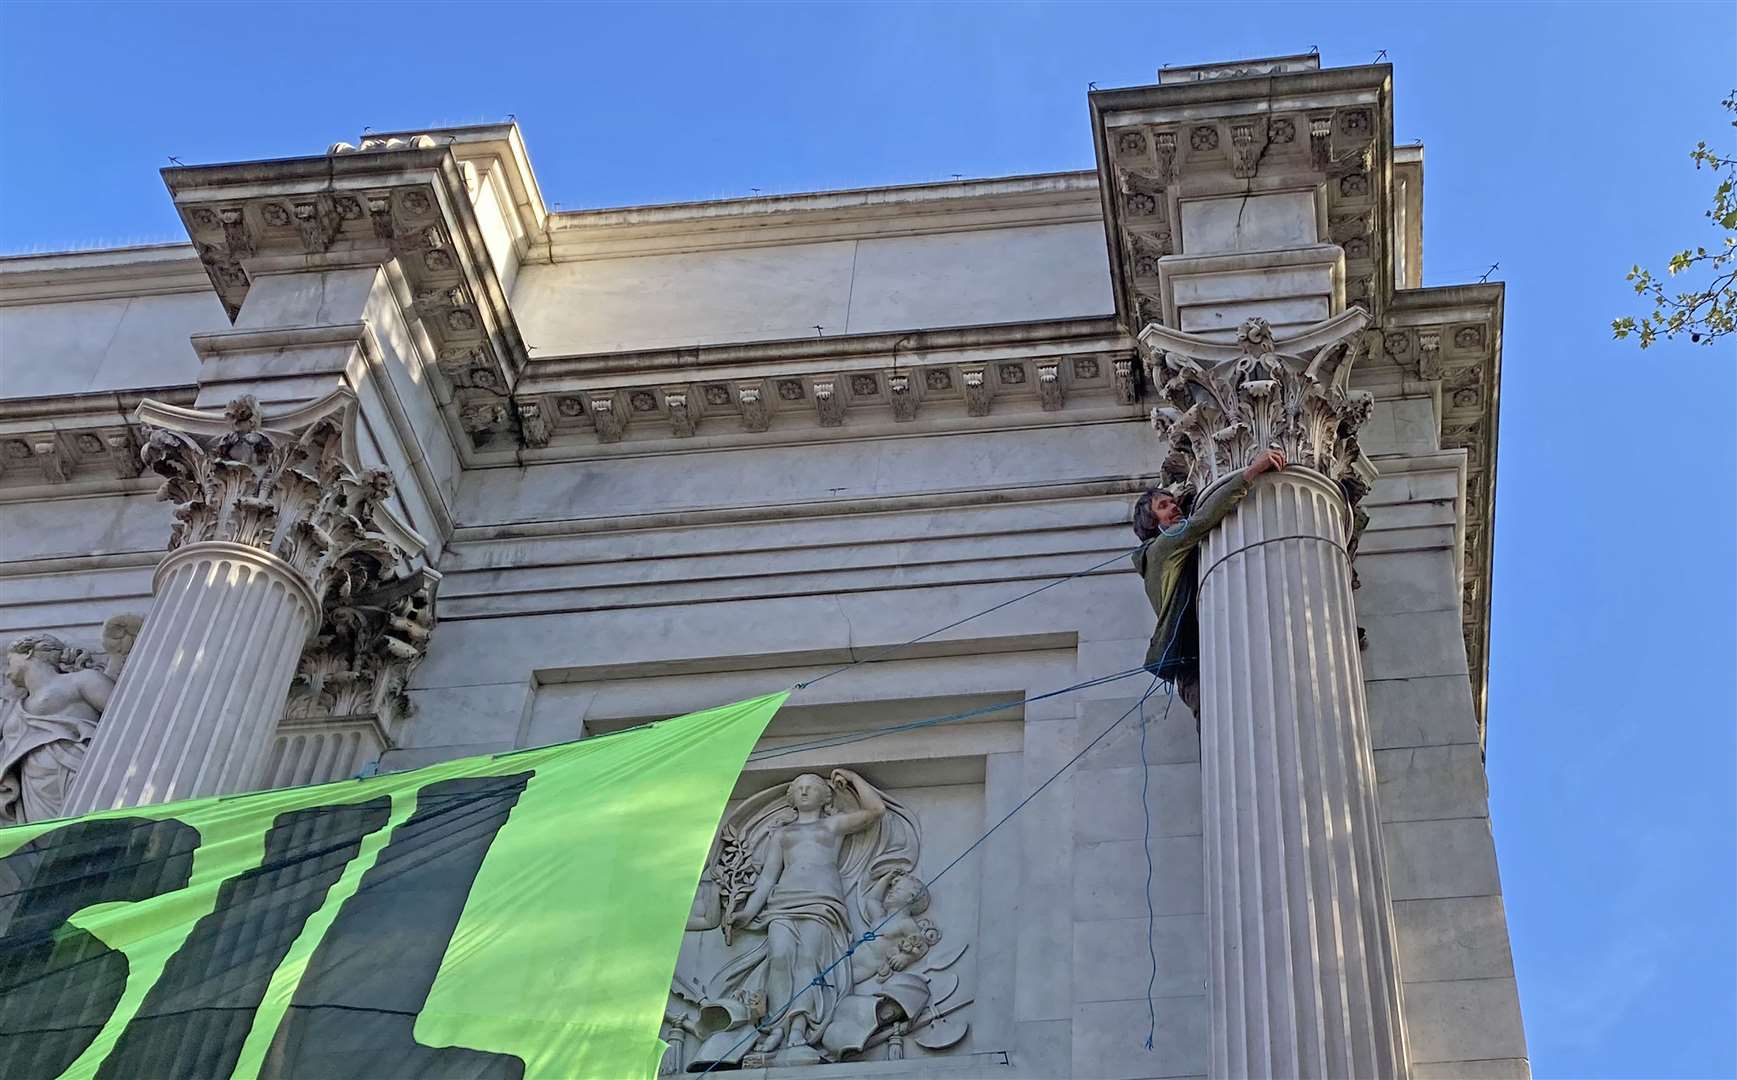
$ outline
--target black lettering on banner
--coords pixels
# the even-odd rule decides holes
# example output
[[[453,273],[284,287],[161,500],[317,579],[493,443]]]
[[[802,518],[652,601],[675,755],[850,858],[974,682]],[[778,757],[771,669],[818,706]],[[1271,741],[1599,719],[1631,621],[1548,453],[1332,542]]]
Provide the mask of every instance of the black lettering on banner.
[[[279,814],[266,836],[261,864],[222,883],[213,911],[202,917],[168,963],[97,1073],[98,1080],[132,1080],[143,1077],[228,1077],[239,1058],[270,980],[306,923],[359,851],[363,838],[387,825],[392,801],[384,796],[360,803],[311,807]]]
[[[187,885],[201,834],[181,821],[127,818],[72,822],[44,833],[0,859],[0,1078],[54,1077],[60,1074],[89,1046],[113,1011],[127,985],[127,957],[84,930],[67,925],[67,919],[83,909],[103,902],[144,900],[181,889]]]
[[[458,1047],[432,1048],[416,1043],[413,1031],[484,858],[533,774],[528,771],[509,776],[461,778],[432,783],[418,790],[415,813],[398,828],[314,952],[260,1071],[260,1080],[382,1080],[386,1078],[446,1078],[470,1080],[519,1080],[525,1068],[519,1057]]]

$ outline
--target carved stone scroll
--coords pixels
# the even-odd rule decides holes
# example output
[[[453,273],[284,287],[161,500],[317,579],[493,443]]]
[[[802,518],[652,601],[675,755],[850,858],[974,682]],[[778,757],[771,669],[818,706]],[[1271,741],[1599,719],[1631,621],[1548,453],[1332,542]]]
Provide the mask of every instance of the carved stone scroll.
[[[1203,492],[1221,479],[1247,467],[1259,453],[1272,447],[1284,451],[1293,464],[1311,468],[1340,484],[1353,504],[1366,488],[1368,472],[1355,434],[1373,407],[1370,395],[1348,391],[1349,370],[1364,342],[1361,332],[1369,317],[1357,308],[1287,339],[1276,340],[1266,320],[1255,318],[1241,324],[1236,345],[1222,344],[1153,324],[1140,335],[1161,403],[1152,410],[1152,423],[1169,444],[1161,475],[1164,483]]]
[[[372,598],[406,580],[425,543],[385,505],[393,490],[390,474],[362,466],[355,451],[356,396],[345,389],[267,420],[252,397],[237,398],[220,414],[145,401],[137,414],[150,433],[142,458],[164,481],[158,495],[177,504],[169,553],[154,573],[152,608],[142,624],[138,654],[115,685],[114,697],[66,800],[67,814],[239,791],[255,786],[306,644],[346,633]]]
[[[420,552],[424,542],[385,506],[395,488],[390,472],[360,466],[355,451],[355,394],[341,389],[316,402],[276,417],[268,426],[255,398],[240,396],[217,414],[146,401],[138,412],[150,435],[141,453],[145,466],[163,478],[158,497],[177,504],[168,549],[215,541],[237,544],[275,555],[296,571],[316,598],[343,597],[366,590],[395,575],[411,552]]]

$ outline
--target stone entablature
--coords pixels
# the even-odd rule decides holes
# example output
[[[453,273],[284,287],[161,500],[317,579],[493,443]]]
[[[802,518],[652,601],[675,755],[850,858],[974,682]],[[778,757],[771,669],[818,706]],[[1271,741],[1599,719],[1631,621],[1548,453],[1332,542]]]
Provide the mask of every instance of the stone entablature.
[[[990,426],[1014,416],[1103,407],[1123,413],[1138,401],[1138,358],[1102,319],[1044,326],[1050,333],[1032,334],[1032,327],[993,327],[791,342],[537,361],[515,395],[528,449],[579,449],[600,444],[644,444],[701,435],[769,443],[801,429],[812,438],[893,431],[921,417],[970,426]]]
[[[846,240],[928,235],[986,229],[1101,221],[1097,178],[1090,170],[822,192],[785,194],[698,202],[559,212],[548,215],[546,256],[555,262],[661,255]]]
[[[414,145],[271,162],[167,169],[163,173],[196,249],[233,322],[258,274],[377,264],[392,271],[399,302],[420,329],[419,347],[429,363],[430,378],[445,384],[435,393],[449,419],[466,437],[454,440],[462,449],[513,439],[514,414],[505,404],[528,356],[471,202],[477,174],[446,147]]]
[[[1385,236],[1391,212],[1391,68],[1375,66],[1218,79],[1091,93],[1091,102],[1118,317],[1131,331],[1165,318],[1158,263],[1166,257],[1294,246],[1294,242],[1191,251],[1188,206],[1223,197],[1238,201],[1238,218],[1252,199],[1298,195],[1312,201],[1313,243],[1333,243],[1344,249],[1344,304],[1363,307],[1380,320],[1393,287],[1392,261]]]
[[[179,406],[191,406],[198,392],[192,386],[82,395],[0,399],[0,502],[9,496],[29,497],[43,487],[65,494],[148,488],[151,481],[139,479],[144,467],[139,455],[147,435],[136,416],[137,407],[148,398]]]
[[[1105,742],[944,881],[889,951],[862,967],[805,1026],[762,1040],[728,1011],[754,1011],[756,916],[746,916],[756,859],[715,856],[666,1018],[684,1068],[721,1032],[755,1066],[826,1060],[815,1074],[1232,1075],[1254,1071],[1215,1060],[1227,1020],[1257,1037],[1283,1029],[1229,1009],[1211,965],[1298,947],[1300,987],[1350,950],[1306,948],[1269,887],[1224,878],[1227,850],[1323,851],[1342,836],[1383,837],[1394,888],[1358,917],[1393,910],[1416,1075],[1524,1071],[1469,689],[1481,695],[1501,288],[1419,289],[1421,156],[1367,170],[1369,189],[1314,167],[1317,145],[1357,166],[1389,142],[1384,81],[1281,58],[1206,68],[1159,90],[1198,115],[1134,117],[1105,174],[1121,213],[1176,134],[1175,172],[1159,203],[1178,247],[1141,278],[1169,325],[1197,336],[1148,369],[1134,343],[1149,327],[1111,318],[1096,175],[1069,174],[545,215],[515,128],[374,136],[356,152],[239,167],[187,208],[237,205],[249,294],[232,331],[190,246],[0,260],[0,307],[29,307],[7,340],[58,344],[36,359],[44,398],[0,402],[0,500],[14,503],[14,558],[0,563],[9,633],[64,626],[72,642],[143,594],[158,564],[162,601],[128,670],[136,700],[168,700],[178,711],[105,708],[86,772],[96,775],[103,725],[136,755],[110,755],[110,779],[247,731],[216,789],[338,780],[378,758],[388,770],[583,736],[794,682],[1099,562],[1102,570],[806,692],[770,743],[842,734],[1022,697],[1137,664],[1151,622],[1124,566],[1128,503],[1162,471],[1166,452],[1141,419],[1156,404],[1186,429],[1188,359],[1246,425],[1194,479],[1207,484],[1276,433],[1299,463],[1348,482],[1363,391],[1377,395],[1360,441],[1378,466],[1355,600],[1339,558],[1346,491],[1303,466],[1263,480],[1211,553],[1202,598],[1235,645],[1214,651],[1218,683],[1257,691],[1234,730],[1175,708]],[[129,381],[164,386],[141,396],[208,410],[253,393],[275,414],[341,386],[357,394],[363,461],[399,474],[392,509],[424,534],[441,580],[439,641],[420,664],[435,612],[428,575],[322,590],[305,615],[262,615],[302,572],[225,539],[162,550],[170,512],[80,435],[128,434],[144,448]],[[925,839],[894,872],[861,874],[842,850],[822,899],[846,927],[925,880],[1137,701],[1134,685],[1028,703],[1022,714],[768,759],[744,774],[731,823],[748,836],[796,807],[789,781],[811,771],[849,814],[873,798],[906,806]],[[1198,764],[1198,747],[1239,777],[1256,736],[1336,716],[1370,735],[1355,831],[1319,830],[1341,803],[1290,799],[1286,816],[1243,815],[1222,770]],[[446,349],[454,312],[489,313],[491,274],[529,339],[517,366],[473,365]],[[210,627],[248,624],[295,646],[221,670],[131,678],[205,641],[248,642]],[[1251,286],[1257,306],[1292,301],[1266,368],[1218,371]],[[1357,307],[1378,316],[1326,358],[1356,375],[1309,382],[1294,329]],[[398,198],[422,190],[438,204],[441,245],[401,241]],[[1263,392],[1297,402],[1335,432],[1263,429]],[[1258,569],[1303,555],[1334,572],[1273,589]],[[107,787],[85,807],[197,793],[172,777],[148,790]],[[392,237],[337,204],[383,191]],[[199,708],[205,678],[252,701],[246,711]],[[1151,957],[1157,980],[1155,1046],[1142,1048]],[[441,279],[424,256],[463,248],[462,273]],[[1231,947],[1225,912],[1267,919]],[[1312,635],[1308,659],[1272,634],[1281,625]],[[315,172],[334,169],[361,186],[310,190]],[[1367,239],[1346,221],[1386,198]],[[1297,689],[1341,688],[1336,714]],[[13,466],[4,439],[43,442]],[[1236,423],[1192,426],[1191,448]],[[177,619],[202,604],[221,606],[217,619]],[[428,295],[414,275],[466,291]],[[37,683],[75,676],[35,663]],[[1290,243],[1288,263],[1258,244]],[[1218,248],[1189,250],[1206,227]],[[1111,265],[1129,268],[1112,232]]]

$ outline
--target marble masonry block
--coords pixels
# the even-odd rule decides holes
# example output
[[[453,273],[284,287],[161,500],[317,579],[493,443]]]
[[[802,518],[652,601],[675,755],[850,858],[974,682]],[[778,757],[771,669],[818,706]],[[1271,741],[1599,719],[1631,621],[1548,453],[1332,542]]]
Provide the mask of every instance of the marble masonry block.
[[[1140,840],[1128,841],[1108,841],[1084,846],[1074,853],[1073,918],[1080,921],[1143,917],[1148,913],[1145,896],[1146,864]],[[1152,838],[1151,845],[1153,868],[1151,895],[1153,913],[1160,915],[1198,914],[1204,911],[1204,871],[1201,838],[1197,836]]]
[[[369,266],[320,271],[302,270],[260,275],[254,278],[235,323],[236,330],[282,327],[320,326],[355,321],[365,310],[380,274],[379,267]]]
[[[34,500],[26,503],[8,503],[0,517],[0,561],[10,562],[41,558],[95,556],[136,552],[161,553],[173,522],[173,505],[156,499],[151,491],[132,494],[77,499]]]
[[[380,758],[380,768],[382,772],[395,772],[413,769],[463,758],[504,752],[514,749],[510,741],[497,741],[474,744],[390,749],[383,752]]]
[[[1147,942],[1148,920],[1143,917],[1083,922],[1074,924],[1074,981],[1076,1001],[1126,1000],[1145,997],[1153,965]],[[1205,994],[1207,979],[1207,918],[1201,914],[1161,916],[1152,921],[1152,948],[1157,958],[1153,993],[1160,997],[1181,997]]]
[[[1067,1075],[1072,1055],[1072,1024],[1071,1017],[1053,1020],[1021,1022],[1015,1025],[1009,1056],[1014,1076],[1036,1080]],[[1003,1076],[1006,1070],[985,1069],[985,1075],[991,1077]],[[976,1044],[988,1049],[991,1044],[979,1040]]]
[[[1072,1007],[1072,921],[1069,915],[1069,889],[1065,886],[1023,885],[1018,914],[1018,974],[1014,987],[1016,1021],[1065,1019]]]
[[[1371,457],[1431,453],[1437,450],[1439,426],[1432,399],[1424,396],[1378,398],[1369,419],[1359,431],[1359,442]]]
[[[1148,833],[1142,806],[1141,785],[1142,770],[1137,765],[1095,771],[1074,786],[1074,822],[1077,842],[1139,839]],[[1146,798],[1151,814],[1150,831],[1153,836],[1197,835],[1201,833],[1201,778],[1199,766],[1193,762],[1146,766]]]
[[[1514,977],[1514,972],[1503,903],[1500,895],[1397,901],[1392,906],[1403,977],[1409,982],[1425,982]]]
[[[511,300],[525,339],[539,343],[553,355],[590,353],[815,336],[814,324],[843,329],[849,307],[851,270],[856,251],[850,241],[527,265],[520,269]]]
[[[1390,615],[1358,615],[1358,623],[1367,631],[1369,646],[1363,655],[1363,668],[1366,679],[1384,679],[1444,675],[1467,676],[1468,670],[1459,604],[1450,609]]]
[[[1073,776],[1066,774],[1023,807],[1013,825],[1020,841],[1019,978],[1016,985],[1016,1017],[1021,1020],[1058,1019],[1067,1016],[1072,999],[1068,965],[1072,947],[1070,903],[1073,877]],[[1026,722],[1019,799],[1034,791],[1073,756],[1073,725],[1066,721]],[[1035,970],[1047,976],[1033,979],[1026,974]]]
[[[1511,977],[1407,984],[1404,991],[1409,1045],[1412,1062],[1418,1063],[1526,1058],[1527,1052],[1515,980]]]
[[[1082,757],[1075,769],[1083,772],[1132,766],[1140,760],[1140,714],[1136,712],[1117,723],[1118,719],[1140,700],[1136,697],[1083,701],[1079,708],[1079,743],[1082,747],[1115,724],[1114,729]],[[1181,699],[1169,699],[1161,692],[1146,700],[1145,707],[1146,737],[1145,760],[1148,765],[1199,763],[1200,742],[1195,718]],[[1141,685],[1132,678],[1127,685],[1131,687]]]
[[[768,493],[775,493],[774,509],[760,519],[785,532],[800,528],[811,538],[823,528],[845,543],[859,543],[865,531],[897,521],[863,513],[862,500],[966,492],[985,510],[998,495],[1010,496],[1015,520],[1033,521],[1033,503],[1018,498],[1019,489],[1104,479],[1102,462],[1139,461],[1152,454],[1150,425],[1129,421],[953,433],[943,437],[848,440],[841,442],[757,445],[700,453],[598,458],[531,466],[509,472],[471,469],[463,479],[456,514],[461,520],[501,524],[524,521],[580,520],[725,507],[765,508]],[[1084,569],[1136,544],[1132,531],[1124,531],[1116,548],[1097,559],[1070,556],[1064,573]],[[920,512],[940,532],[949,521],[976,517],[960,506]],[[1087,577],[1065,586],[1075,596],[1088,593],[1106,579],[1119,586],[1126,580],[1120,573],[1107,578]],[[823,525],[811,517],[812,509],[832,503],[847,511]],[[1126,496],[1113,514],[1125,528],[1134,498]],[[799,507],[794,516],[779,511]]]
[[[1231,252],[1269,251],[1314,245],[1318,238],[1316,199],[1311,191],[1292,191],[1266,194],[1185,199],[1180,202],[1182,249],[1192,254],[1219,254]]]
[[[1378,785],[1381,821],[1385,822],[1483,817],[1488,813],[1488,787],[1479,746],[1462,743],[1444,746],[1400,748],[1376,751],[1374,755]]]
[[[1344,260],[1342,250],[1333,245],[1287,246],[1281,250],[1196,255],[1185,243],[1186,254],[1163,256],[1158,263],[1159,286],[1166,324],[1211,339],[1233,342],[1237,326],[1249,317],[1265,318],[1279,332],[1320,322],[1343,309]]]
[[[1165,998],[1157,1002],[1153,1049],[1147,1050],[1144,1044],[1151,1021],[1144,997],[1137,1000],[1082,1002],[1074,1007],[1072,1077],[1099,1080],[1152,1080],[1205,1075],[1208,1065],[1209,1019],[1205,996]]]
[[[585,735],[584,716],[598,693],[597,685],[582,683],[539,683],[533,688],[529,719],[521,741],[526,748],[579,739]]]
[[[1056,857],[1070,848],[1073,838],[1073,777],[1070,770],[1026,803],[1020,813],[1019,832],[1026,856],[1034,861],[1026,867],[1025,881],[1049,885],[1064,883],[1069,879],[1065,859]],[[1041,785],[1065,766],[1074,753],[1072,725],[1065,721],[1027,721],[1024,726],[1023,779],[1020,786],[1025,793],[1036,792]]]
[[[990,836],[982,848],[981,880],[997,883],[981,890],[977,909],[981,942],[992,934],[1015,943],[1014,947],[979,948],[976,958],[977,1002],[973,1017],[974,1045],[986,1048],[1006,1046],[1014,1040],[1017,978],[1019,951],[1017,946],[1022,902],[1019,881],[1021,839],[1013,829],[1002,829]],[[983,828],[1005,816],[1023,795],[1020,754],[1010,752],[986,756],[983,795]]]
[[[1373,748],[1377,750],[1405,747],[1477,742],[1476,718],[1468,679],[1458,675],[1370,680],[1365,683]]]
[[[1444,529],[1441,536],[1445,545],[1421,550],[1391,551],[1359,551],[1355,569],[1362,585],[1354,592],[1356,611],[1359,617],[1435,611],[1453,607],[1460,599],[1460,585],[1451,542],[1451,533]]]
[[[405,750],[461,745],[502,744],[511,747],[517,744],[530,702],[531,685],[528,680],[514,683],[499,683],[409,690],[408,695],[416,712],[398,741]]]
[[[1375,506],[1399,503],[1432,502],[1454,502],[1461,493],[1459,473],[1456,468],[1444,467],[1427,471],[1398,472],[1378,478],[1366,502]]]
[[[869,238],[858,242],[852,278],[847,328],[850,333],[870,333],[924,326],[958,326],[1074,317],[1111,310],[1113,305],[1100,223],[1081,222],[902,237]]]
[[[1412,1080],[1530,1080],[1532,1074],[1529,1061],[1523,1058],[1508,1058],[1465,1061],[1437,1062],[1412,1062],[1411,1074]]]
[[[1440,422],[1435,401],[1427,396],[1411,396],[1389,400],[1395,435],[1394,453],[1430,453],[1439,449]]]
[[[0,306],[0,398],[19,398],[193,384],[199,374],[200,362],[188,344],[189,335],[229,328],[227,316],[216,294],[206,287],[194,292],[146,295],[98,300]]]
[[[1440,821],[1393,822],[1383,826],[1384,847],[1389,875],[1390,893],[1393,902],[1413,899],[1495,895],[1501,893],[1493,841],[1487,818],[1478,817]]]
[[[1082,639],[1078,647],[1076,681],[1112,676],[1123,676],[1112,681],[1078,691],[1077,696],[1082,700],[1131,697],[1130,704],[1152,684],[1151,676],[1139,673],[1150,639],[1150,629],[1140,625],[1152,622],[1150,609],[1147,605],[1143,617],[1137,621],[1136,627],[1143,630],[1141,636],[1126,636],[1105,640]],[[1161,703],[1165,693],[1159,687],[1151,699]],[[1130,592],[1138,588],[1131,583]]]
[[[1366,545],[1373,536],[1388,531],[1407,531],[1432,527],[1445,527],[1451,531],[1456,520],[1451,500],[1378,504],[1366,500],[1362,505],[1370,514],[1371,520],[1359,549],[1360,554],[1368,549]]]

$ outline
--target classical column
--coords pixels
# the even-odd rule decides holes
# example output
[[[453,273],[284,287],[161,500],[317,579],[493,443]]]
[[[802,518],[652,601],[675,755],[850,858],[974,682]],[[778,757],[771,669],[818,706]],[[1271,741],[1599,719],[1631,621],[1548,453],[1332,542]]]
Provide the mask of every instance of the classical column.
[[[1357,309],[1280,343],[1261,319],[1243,324],[1235,346],[1214,343],[1154,325],[1141,334],[1163,404],[1152,418],[1169,443],[1164,479],[1202,492],[1234,475],[1269,446],[1286,452],[1291,467],[1259,478],[1246,498],[1214,530],[1199,549],[1202,761],[1212,1077],[1404,1077],[1408,1074],[1398,976],[1348,561],[1354,501],[1366,489],[1355,434],[1371,403],[1345,389],[1366,317]]]
[[[421,548],[420,538],[397,522],[383,504],[393,490],[389,474],[359,467],[354,448],[355,395],[340,389],[316,402],[266,421],[252,397],[238,398],[221,414],[145,402],[138,417],[152,432],[142,454],[146,465],[165,479],[158,496],[177,503],[169,553],[154,574],[154,600],[68,797],[67,814],[245,790],[254,785],[305,647],[321,625],[322,610],[344,609],[403,574],[408,554]]]

